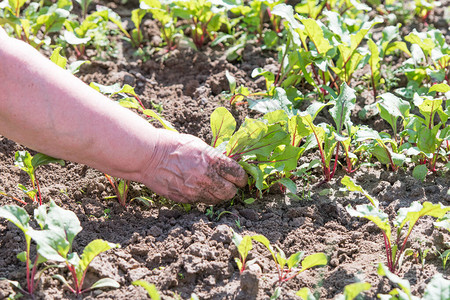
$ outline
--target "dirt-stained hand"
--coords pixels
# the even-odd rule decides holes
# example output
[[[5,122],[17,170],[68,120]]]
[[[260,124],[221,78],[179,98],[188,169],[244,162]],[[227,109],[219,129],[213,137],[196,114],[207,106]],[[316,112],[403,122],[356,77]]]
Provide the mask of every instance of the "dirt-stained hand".
[[[214,204],[224,200],[230,199],[235,195],[237,190],[236,186],[241,187],[247,185],[247,176],[245,172],[238,163],[220,153],[199,139],[191,135],[177,133],[164,130],[158,130],[157,142],[154,153],[147,169],[147,176],[144,183],[156,193],[178,202],[186,203],[201,202],[209,204]]]

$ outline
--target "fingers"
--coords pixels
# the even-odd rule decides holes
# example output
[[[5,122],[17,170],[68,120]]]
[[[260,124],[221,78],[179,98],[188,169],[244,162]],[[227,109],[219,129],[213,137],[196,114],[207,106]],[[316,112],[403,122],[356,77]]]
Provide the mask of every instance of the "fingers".
[[[189,203],[201,202],[208,204],[216,204],[223,201],[231,199],[236,194],[237,190],[235,185],[222,177],[211,168],[205,175],[195,178],[195,182],[186,182],[178,188],[167,193],[167,197],[176,202]]]
[[[243,187],[247,185],[248,179],[247,175],[243,168],[239,164],[233,160],[227,157],[223,156],[217,156],[212,164],[216,172],[222,177],[239,187]]]

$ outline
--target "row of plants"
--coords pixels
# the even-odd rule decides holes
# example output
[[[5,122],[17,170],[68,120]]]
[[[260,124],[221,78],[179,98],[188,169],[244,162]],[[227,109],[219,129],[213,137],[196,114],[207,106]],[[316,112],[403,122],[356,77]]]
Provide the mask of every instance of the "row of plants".
[[[68,47],[73,47],[78,56],[84,55],[86,47],[93,47],[99,50],[112,50],[107,36],[120,34],[122,38],[130,42],[135,48],[142,48],[149,43],[142,29],[143,20],[148,17],[158,21],[161,34],[162,44],[157,46],[172,50],[182,41],[196,49],[203,49],[206,45],[227,47],[230,59],[239,57],[236,51],[244,47],[247,42],[256,41],[265,49],[274,49],[287,44],[284,38],[286,31],[281,21],[280,8],[286,1],[279,0],[275,1],[262,0],[250,1],[235,0],[231,1],[179,0],[166,1],[152,0],[140,0],[140,7],[131,11],[131,17],[124,22],[117,13],[107,7],[97,5],[96,10],[92,11],[92,0],[75,0],[82,10],[80,15],[72,14],[73,1],[68,0],[34,2],[20,1],[3,1],[0,12],[0,24],[7,24],[7,28],[10,33],[38,48],[56,43]],[[307,19],[308,27],[316,20],[327,18],[333,23],[325,37],[334,32],[351,45],[347,34],[356,32],[367,19],[366,13],[375,9],[390,23],[408,23],[414,15],[421,17],[424,23],[430,12],[440,3],[433,1],[407,1],[406,6],[394,1],[388,1],[383,4],[375,0],[362,3],[356,0],[324,1],[307,0],[295,5],[295,12]],[[353,58],[352,62],[343,61],[344,66],[354,64],[359,58]],[[327,47],[327,43],[323,43],[319,48]],[[116,24],[115,28],[111,28],[110,23]],[[319,26],[325,26],[319,21]],[[325,54],[323,51],[316,54]]]
[[[53,278],[59,279],[70,291],[78,295],[96,288],[120,288],[119,283],[109,278],[102,278],[89,287],[84,288],[84,281],[90,262],[101,253],[121,246],[99,239],[91,242],[84,248],[81,258],[77,253],[72,251],[73,240],[82,229],[79,220],[73,212],[61,208],[50,200],[50,206],[42,205],[35,209],[33,218],[40,228],[35,230],[30,223],[31,219],[26,210],[15,205],[7,205],[0,207],[0,217],[5,218],[19,228],[24,233],[26,250],[18,254],[17,258],[26,264],[26,288],[22,287],[19,282],[0,277],[0,280],[6,280],[21,293],[16,298],[24,294],[30,295],[34,300],[34,293],[43,272],[50,269],[66,267],[73,278],[69,281],[59,274],[54,274]],[[394,223],[397,228],[396,244],[392,244],[391,231],[387,214],[382,211],[377,200],[373,198],[365,191],[348,177],[344,177],[341,182],[351,191],[358,191],[364,194],[370,200],[371,204],[357,206],[355,210],[350,206],[346,208],[350,215],[365,218],[375,223],[382,231],[385,242],[388,267],[380,264],[378,268],[378,274],[387,276],[393,283],[398,284],[401,289],[395,289],[388,295],[380,295],[385,299],[415,299],[411,294],[409,283],[401,279],[395,274],[405,256],[405,246],[412,230],[419,218],[426,216],[432,216],[438,219],[434,224],[438,227],[450,230],[450,207],[445,207],[440,204],[434,205],[428,202],[421,204],[417,202],[413,203],[410,208],[401,208]],[[251,260],[247,259],[253,247],[253,242],[258,242],[268,250],[275,264],[278,277],[277,284],[271,299],[278,299],[282,294],[282,288],[285,283],[309,269],[327,264],[329,258],[323,253],[311,254],[305,257],[303,251],[297,252],[287,257],[283,250],[277,246],[273,247],[268,239],[262,235],[241,235],[233,231],[233,236],[232,240],[240,257],[234,258],[241,274],[252,264],[256,262],[257,258]],[[445,298],[449,293],[449,282],[438,274],[431,281],[427,288],[423,299],[436,299],[436,295],[441,295]],[[359,293],[369,290],[371,286],[367,283],[355,283],[345,287],[342,299],[354,299]],[[154,286],[144,281],[135,281],[133,285],[144,286],[152,299],[159,299],[159,294]],[[308,289],[304,288],[298,291],[297,295],[305,299],[320,299]],[[404,227],[408,222],[408,229],[406,235],[402,232]],[[32,251],[31,240],[35,243],[36,251]],[[397,294],[401,296],[407,298],[397,298]],[[196,299],[194,294],[191,299]],[[35,253],[34,259],[31,253]]]

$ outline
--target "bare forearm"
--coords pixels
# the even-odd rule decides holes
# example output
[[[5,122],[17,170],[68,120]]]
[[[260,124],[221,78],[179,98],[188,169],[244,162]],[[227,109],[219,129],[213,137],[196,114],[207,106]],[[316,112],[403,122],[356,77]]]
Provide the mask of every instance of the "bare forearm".
[[[53,156],[89,165],[115,176],[138,180],[144,164],[150,160],[155,147],[154,141],[158,130],[132,112],[125,109],[100,94],[44,57],[31,47],[17,40],[0,37],[0,134],[5,136],[36,150]]]

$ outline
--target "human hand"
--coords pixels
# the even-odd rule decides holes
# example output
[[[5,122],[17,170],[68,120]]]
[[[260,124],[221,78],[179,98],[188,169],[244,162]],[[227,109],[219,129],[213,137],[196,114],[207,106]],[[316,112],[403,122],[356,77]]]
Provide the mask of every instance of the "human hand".
[[[247,185],[247,176],[245,172],[238,163],[220,153],[199,139],[191,135],[177,133],[161,129],[157,131],[157,135],[156,139],[157,143],[149,165],[146,169],[146,178],[142,181],[156,193],[169,198],[174,201],[184,203],[201,202],[210,204],[214,204],[231,198],[235,195],[237,190],[236,186],[241,187]]]

